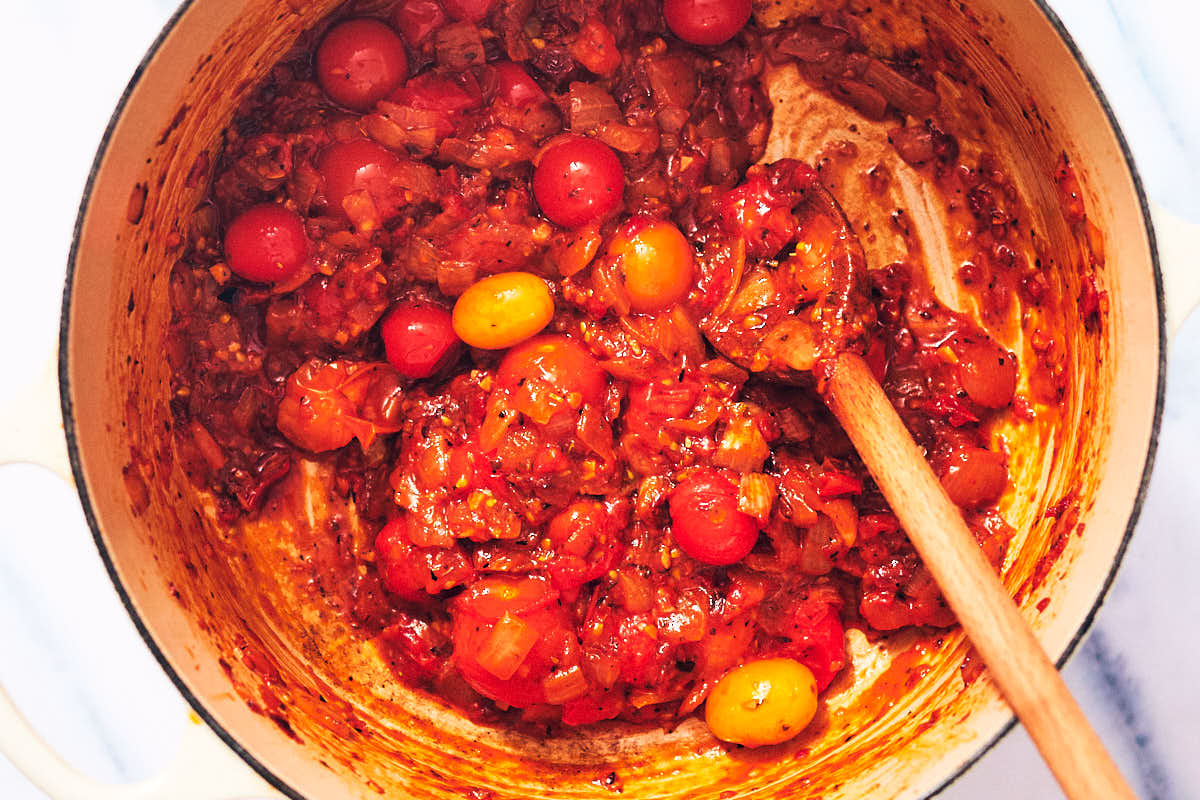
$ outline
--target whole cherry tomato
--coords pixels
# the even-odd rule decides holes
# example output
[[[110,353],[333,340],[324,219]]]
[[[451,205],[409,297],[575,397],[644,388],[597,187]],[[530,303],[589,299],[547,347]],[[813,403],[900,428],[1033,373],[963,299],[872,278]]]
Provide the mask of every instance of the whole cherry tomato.
[[[470,346],[483,349],[504,349],[527,339],[541,331],[549,322],[554,312],[554,301],[545,280],[531,273],[519,271],[500,273],[482,279],[471,286],[458,297],[452,315],[454,332]]]
[[[333,27],[325,36],[316,52],[316,77],[323,90],[335,103],[356,111],[367,111],[400,86],[407,76],[408,60],[403,41],[389,26],[377,19],[359,18],[345,21]]]
[[[726,673],[713,688],[707,698],[705,716],[709,728],[717,738],[749,747],[778,744],[793,738],[811,722],[817,709],[817,686],[813,674],[806,666],[791,658],[771,658],[749,662]]]
[[[551,144],[542,154],[534,171],[533,188],[535,197],[544,214],[553,222],[568,228],[580,227],[616,211],[622,201],[625,183],[624,171],[614,151],[602,142],[584,136],[568,135]]]
[[[303,220],[297,213],[280,205],[268,203],[255,206],[245,211],[231,222],[225,233],[224,248],[229,268],[243,278],[260,283],[279,283],[293,277],[309,258],[309,244]]]
[[[450,313],[441,307],[425,302],[405,302],[394,306],[381,321],[380,330],[388,362],[402,375],[416,379],[427,378],[452,361],[460,350],[460,341],[453,330]]]
[[[674,538],[681,549],[692,558],[707,564],[718,566],[736,563],[750,553],[758,538],[759,528],[755,519],[737,509],[737,489],[733,482],[715,472],[701,472],[680,484],[670,498],[669,507]]]
[[[510,349],[498,368],[498,383],[516,393],[551,392],[563,396],[569,403],[572,395],[577,395],[580,402],[598,403],[602,400],[608,387],[607,374],[587,349],[570,337],[556,334],[547,334],[526,341]]]
[[[752,12],[751,0],[665,0],[663,10],[664,16],[669,27],[681,39],[695,45],[717,45],[726,42],[738,33],[749,20]]]
[[[621,227],[609,243],[608,253],[617,259],[624,286],[633,310],[641,312],[659,311],[674,305],[686,296],[692,285],[694,269],[694,257],[691,245],[675,225],[665,220],[635,218]]]

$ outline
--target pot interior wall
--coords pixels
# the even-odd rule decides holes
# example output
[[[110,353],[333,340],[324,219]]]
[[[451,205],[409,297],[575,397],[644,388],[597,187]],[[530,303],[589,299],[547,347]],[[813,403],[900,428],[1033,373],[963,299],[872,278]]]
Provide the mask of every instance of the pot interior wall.
[[[909,633],[872,642],[851,631],[852,667],[831,688],[818,721],[793,743],[775,750],[725,752],[694,719],[671,732],[614,726],[547,740],[472,724],[435,699],[397,685],[378,653],[288,578],[309,553],[295,544],[337,515],[351,535],[362,535],[351,509],[321,490],[321,467],[309,464],[288,478],[309,487],[298,508],[268,507],[259,520],[234,530],[217,525],[212,503],[190,486],[175,458],[165,345],[173,255],[205,190],[203,178],[240,97],[338,2],[196,0],[185,9],[140,76],[109,139],[86,206],[69,291],[66,390],[84,490],[118,579],[165,661],[215,720],[290,787],[308,797],[373,797],[380,793],[459,798],[468,786],[491,790],[495,797],[610,796],[615,782],[630,796],[714,798],[731,789],[746,797],[917,796],[939,785],[997,733],[1009,717],[986,677],[967,683],[960,667],[969,650],[960,632]],[[967,152],[978,153],[984,140],[1009,170],[1029,215],[1030,240],[1063,302],[1049,304],[1039,316],[991,319],[987,326],[1029,364],[1035,334],[1055,337],[1071,379],[1059,412],[997,429],[1008,449],[1014,486],[1002,504],[1017,531],[1004,572],[1052,656],[1063,653],[1088,615],[1121,547],[1151,439],[1159,380],[1156,282],[1139,201],[1118,141],[1079,67],[1043,13],[1031,4],[993,0],[970,6],[925,0],[900,4],[877,3],[870,44],[881,51],[932,35],[953,48],[967,81],[942,80],[937,89]],[[811,158],[831,144],[852,139],[857,150],[847,176],[884,161],[896,176],[890,198],[920,222],[919,251],[899,254],[924,261],[945,303],[968,312],[974,307],[954,278],[957,253],[918,174],[882,147],[888,131],[820,98],[786,71],[771,78],[777,125],[769,154]],[[1054,180],[1055,168],[1064,152],[1076,166],[1092,224],[1083,238],[1067,229]],[[892,206],[866,200],[850,179],[836,191],[858,229],[886,230]],[[1086,325],[1078,309],[1081,276],[1103,254],[1096,276],[1110,303],[1102,325]],[[897,240],[883,234],[864,240],[873,266],[897,258]],[[1046,510],[1073,491],[1072,513],[1046,517]],[[845,4],[801,2],[791,12]],[[784,11],[773,4],[762,18]]]

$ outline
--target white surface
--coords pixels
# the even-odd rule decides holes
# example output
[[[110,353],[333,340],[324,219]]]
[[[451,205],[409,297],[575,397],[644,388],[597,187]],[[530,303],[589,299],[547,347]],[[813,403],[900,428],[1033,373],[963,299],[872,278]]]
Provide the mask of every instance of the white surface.
[[[185,706],[136,634],[108,581],[71,489],[37,467],[15,466],[0,472],[0,678],[39,729],[66,757],[99,779],[130,780],[150,775],[166,763],[184,722]],[[0,217],[5,244],[0,339],[8,345],[0,406],[35,376],[55,344],[62,279],[77,205],[101,132],[134,67],[174,8],[174,0],[46,0],[8,8],[0,35],[0,72],[6,76],[5,104],[19,114],[0,127]],[[1193,723],[1200,718],[1200,691],[1197,686],[1199,596],[1194,571],[1200,563],[1200,517],[1179,501],[1196,497],[1200,482],[1194,454],[1200,439],[1200,314],[1182,330],[1171,352],[1168,395],[1156,470],[1142,518],[1115,584],[1089,637],[1065,671],[1067,680],[1142,798],[1200,798],[1200,769]],[[1118,112],[1151,196],[1182,217],[1200,222],[1200,92],[1196,89],[1195,41],[1200,15],[1189,0],[1052,0]],[[942,796],[948,800],[991,800],[1061,796],[1023,731],[1015,730]],[[44,797],[0,757],[0,799],[31,800]]]

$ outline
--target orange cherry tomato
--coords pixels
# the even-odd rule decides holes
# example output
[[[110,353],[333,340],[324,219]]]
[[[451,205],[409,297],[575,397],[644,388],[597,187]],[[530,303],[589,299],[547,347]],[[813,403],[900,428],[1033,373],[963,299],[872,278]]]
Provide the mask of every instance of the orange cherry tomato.
[[[608,254],[618,260],[625,289],[633,310],[641,312],[660,311],[673,305],[685,297],[692,286],[694,274],[694,256],[692,248],[680,230],[672,223],[662,220],[634,219],[627,223],[615,234],[608,247]]]
[[[470,346],[485,349],[504,349],[519,343],[538,333],[548,324],[554,313],[554,302],[547,283],[538,276],[525,272],[506,272],[487,277],[470,286],[457,300],[452,313],[453,331]]]
[[[794,737],[812,721],[817,708],[817,687],[813,673],[801,663],[789,658],[772,658],[749,662],[728,672],[714,687],[706,700],[705,717],[709,728],[718,739],[751,747],[782,743]]]

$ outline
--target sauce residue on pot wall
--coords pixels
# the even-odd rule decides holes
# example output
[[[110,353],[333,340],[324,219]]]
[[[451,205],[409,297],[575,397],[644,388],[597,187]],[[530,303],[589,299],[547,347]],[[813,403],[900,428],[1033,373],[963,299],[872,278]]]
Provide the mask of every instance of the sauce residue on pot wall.
[[[978,317],[993,335],[1021,356],[1022,371],[1017,418],[998,422],[990,433],[1010,451],[1047,453],[1045,464],[1021,471],[1001,510],[1020,509],[1011,522],[1019,531],[1007,564],[1009,576],[1035,589],[1056,563],[1066,514],[1039,522],[1045,510],[1066,493],[1072,476],[1059,474],[1053,487],[1044,483],[1054,464],[1083,455],[1084,439],[1063,431],[1084,415],[1088,373],[1076,360],[1102,352],[1103,296],[1092,277],[1103,261],[1062,254],[1099,253],[1098,238],[1068,207],[1057,226],[1039,187],[1063,176],[1029,175],[1045,159],[1016,160],[985,110],[995,97],[967,95],[977,85],[944,40],[882,5],[875,11],[851,7],[849,12],[866,16],[867,49],[892,59],[902,52],[935,77],[941,106],[918,117],[874,119],[869,96],[853,85],[836,89],[798,79],[786,66],[771,78],[776,124],[768,157],[796,154],[821,163],[821,176],[855,223],[873,266],[902,263],[946,306]],[[205,519],[178,527],[209,532],[180,542],[193,569],[175,579],[186,603],[211,586],[224,587],[199,600],[216,618],[214,635],[226,639],[234,682],[292,735],[356,762],[365,747],[399,756],[406,752],[403,736],[349,720],[382,719],[438,702],[418,691],[390,686],[390,669],[345,618],[346,609],[369,606],[379,594],[358,568],[371,538],[343,500],[327,491],[329,477],[308,464],[296,466],[264,500],[256,519],[235,529],[214,520],[221,512],[211,497],[195,499]],[[823,736],[857,725],[872,732],[845,743],[860,755],[896,752],[906,745],[906,736],[881,745],[879,732],[906,730],[894,711],[915,698],[929,698],[946,682],[945,670],[924,665],[924,648],[941,633],[852,645],[853,673],[833,686],[829,714],[847,723],[839,727],[827,720],[793,747],[818,764],[830,746]],[[177,430],[174,464],[184,467],[205,460],[204,438],[193,430]],[[128,473],[152,488],[162,471],[142,459]],[[962,638],[952,634],[931,651],[963,652]],[[678,733],[678,741],[705,742],[690,728]],[[919,684],[897,677],[900,672],[925,675]],[[260,596],[250,598],[236,586],[257,586]],[[776,764],[757,764],[757,782]],[[230,628],[229,608],[238,608],[240,619]],[[872,669],[874,658],[898,666]],[[373,775],[376,765],[350,768]],[[1000,143],[995,153],[981,142]]]

